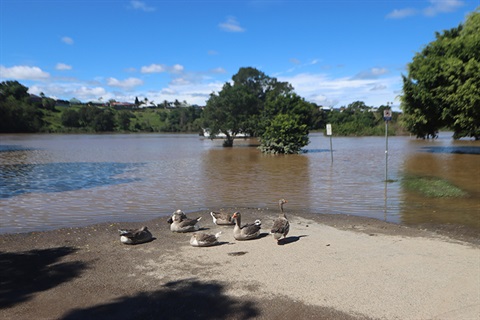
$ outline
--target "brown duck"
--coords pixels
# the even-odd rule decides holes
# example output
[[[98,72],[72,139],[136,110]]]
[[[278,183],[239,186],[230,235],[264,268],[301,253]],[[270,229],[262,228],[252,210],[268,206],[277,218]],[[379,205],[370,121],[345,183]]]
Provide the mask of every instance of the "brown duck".
[[[240,212],[235,212],[232,217],[235,221],[235,224],[233,232],[234,238],[237,240],[248,240],[258,238],[260,234],[261,226],[261,221],[256,219],[255,223],[251,224],[246,224],[242,226],[241,223],[241,216]]]
[[[279,216],[274,222],[271,232],[273,235],[275,240],[279,241],[282,236],[285,238],[287,235],[289,231],[290,225],[288,220],[284,212],[283,205],[289,201],[280,198],[279,203],[280,212]]]
[[[231,225],[235,224],[235,222],[233,218],[233,214],[231,214],[223,212],[213,212],[213,211],[209,213],[212,217],[213,221],[214,224],[219,225]]]

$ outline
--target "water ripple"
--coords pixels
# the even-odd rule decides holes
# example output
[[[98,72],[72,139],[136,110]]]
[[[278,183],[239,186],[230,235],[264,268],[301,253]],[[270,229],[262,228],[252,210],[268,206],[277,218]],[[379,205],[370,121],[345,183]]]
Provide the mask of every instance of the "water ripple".
[[[72,162],[68,163],[26,164],[1,165],[0,168],[0,198],[9,198],[28,193],[52,193],[94,188],[102,186],[119,184],[132,182],[141,180],[138,178],[127,178],[118,176],[141,165],[142,164],[116,163],[103,163]]]

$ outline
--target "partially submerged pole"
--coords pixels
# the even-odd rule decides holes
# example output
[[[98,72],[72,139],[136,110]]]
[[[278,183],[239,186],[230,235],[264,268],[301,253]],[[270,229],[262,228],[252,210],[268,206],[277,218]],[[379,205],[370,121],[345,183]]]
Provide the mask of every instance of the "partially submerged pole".
[[[387,103],[387,107],[388,108],[384,110],[385,131],[385,139],[386,143],[385,154],[385,182],[389,181],[388,180],[388,122],[391,121],[392,117],[391,109],[389,108],[388,107],[391,103]]]
[[[330,138],[330,147],[331,159],[332,164],[333,162],[333,157],[332,140],[332,129],[331,124],[327,124],[326,126],[327,136],[331,137]]]

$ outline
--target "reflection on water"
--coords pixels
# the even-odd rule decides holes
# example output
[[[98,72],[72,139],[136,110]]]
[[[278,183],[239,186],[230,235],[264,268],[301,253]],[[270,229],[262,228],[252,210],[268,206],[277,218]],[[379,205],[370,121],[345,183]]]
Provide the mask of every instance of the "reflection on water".
[[[460,224],[471,226],[480,231],[480,145],[470,142],[456,142],[456,145],[446,146],[442,145],[421,147],[420,152],[408,154],[405,159],[404,170],[406,174],[411,174],[423,177],[432,177],[444,179],[468,193],[468,197],[450,198],[428,198],[407,190],[402,193],[402,222],[407,224],[416,225],[421,223]],[[468,145],[460,145],[466,143]]]
[[[73,163],[24,164],[0,165],[0,193],[0,198],[14,197],[26,193],[41,193],[62,192],[93,188],[108,185],[132,182],[139,179],[128,179],[115,177],[133,167],[131,164],[119,163],[95,163],[75,162]]]
[[[304,155],[278,156],[264,155],[255,148],[211,148],[202,159],[202,169],[204,185],[203,195],[211,206],[223,206],[230,204],[247,207],[269,207],[277,200],[283,198],[297,199],[297,207],[304,206],[308,208],[310,196],[310,175],[309,158]]]
[[[223,207],[276,207],[277,199],[284,198],[289,200],[287,212],[308,212],[346,214],[370,217],[396,223],[415,224],[429,222],[468,225],[480,229],[479,184],[479,143],[474,141],[452,141],[449,136],[433,141],[414,140],[408,137],[389,137],[388,179],[394,182],[385,183],[385,141],[383,137],[345,138],[333,138],[333,164],[331,160],[329,139],[320,134],[312,134],[305,153],[298,155],[263,155],[253,146],[254,140],[236,140],[234,148],[222,148],[222,140],[203,139],[195,135],[143,134],[120,135],[0,135],[0,233],[50,229],[65,226],[77,226],[106,221],[139,221],[167,215],[177,209],[192,211]],[[402,189],[401,179],[406,175],[430,176],[445,179],[469,193],[469,197],[457,199],[429,199]]]

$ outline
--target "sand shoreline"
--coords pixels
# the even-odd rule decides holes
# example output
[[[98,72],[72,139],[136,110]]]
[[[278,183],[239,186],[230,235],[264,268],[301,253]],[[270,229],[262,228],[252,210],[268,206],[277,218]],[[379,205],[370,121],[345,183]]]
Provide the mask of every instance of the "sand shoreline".
[[[142,223],[106,223],[76,228],[67,228],[51,231],[0,235],[0,266],[3,279],[0,288],[0,318],[5,319],[120,319],[292,319],[480,319],[480,237],[460,230],[423,230],[359,217],[332,215],[289,215],[292,226],[286,245],[277,245],[268,231],[277,211],[241,208],[244,223],[262,218],[264,236],[260,239],[243,242],[234,241],[230,227],[214,226],[207,210],[189,214],[202,216],[201,225],[209,232],[222,231],[221,245],[207,248],[194,248],[189,245],[190,234],[174,234],[169,231],[166,216]],[[147,225],[156,239],[151,242],[134,246],[120,244],[117,229]]]

